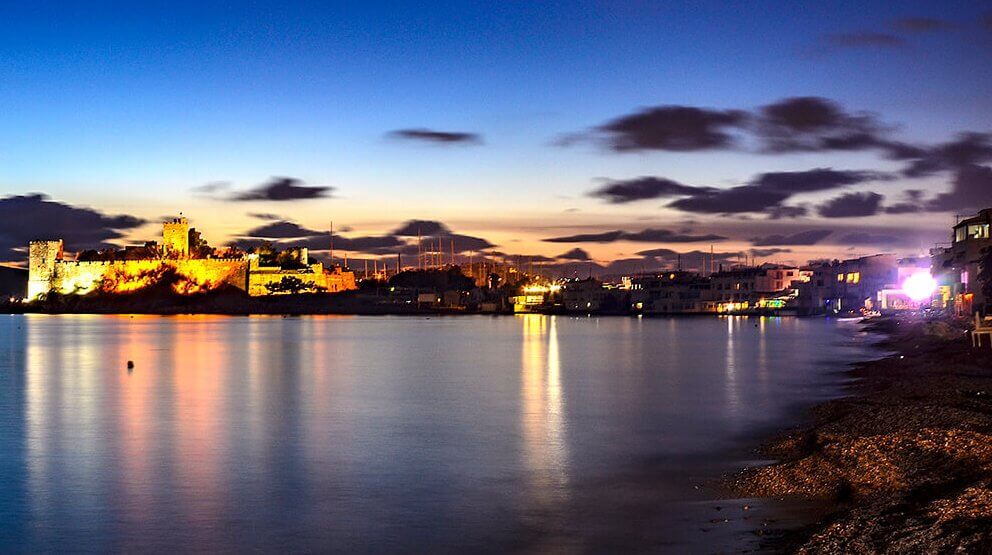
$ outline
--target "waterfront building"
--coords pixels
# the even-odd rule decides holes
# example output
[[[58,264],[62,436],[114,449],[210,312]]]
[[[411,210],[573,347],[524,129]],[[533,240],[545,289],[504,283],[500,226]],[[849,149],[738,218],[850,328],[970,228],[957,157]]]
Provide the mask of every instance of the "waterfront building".
[[[796,287],[810,279],[813,272],[796,267],[786,267],[774,265],[764,265],[757,267],[736,268],[711,274],[711,297],[716,303],[717,312],[733,312],[746,310],[783,309],[796,295]]]
[[[962,314],[969,314],[974,310],[987,305],[990,299],[986,299],[977,280],[980,269],[980,259],[984,250],[992,246],[992,237],[990,237],[990,224],[992,224],[992,208],[987,208],[980,211],[974,216],[961,220],[952,228],[951,242],[931,249],[932,273],[939,286],[939,305],[945,308],[952,308]]]
[[[858,258],[819,264],[808,269],[810,273],[809,280],[798,284],[798,306],[801,312],[809,314],[835,314],[876,310],[878,306],[879,293],[884,290],[893,288],[898,283],[899,269],[897,256],[890,254],[877,254]]]
[[[532,284],[521,287],[519,291],[509,297],[509,302],[513,307],[514,313],[525,313],[546,311],[554,308],[555,304],[559,299],[559,295],[561,290],[561,285],[556,283],[550,283],[548,284]]]
[[[562,303],[567,312],[596,312],[602,309],[611,292],[602,281],[593,278],[566,281],[562,288]]]
[[[664,273],[632,277],[630,281],[631,301],[633,309],[637,312],[647,314],[713,313],[717,312],[717,304],[710,294],[711,286],[710,280],[695,273],[677,271]]]

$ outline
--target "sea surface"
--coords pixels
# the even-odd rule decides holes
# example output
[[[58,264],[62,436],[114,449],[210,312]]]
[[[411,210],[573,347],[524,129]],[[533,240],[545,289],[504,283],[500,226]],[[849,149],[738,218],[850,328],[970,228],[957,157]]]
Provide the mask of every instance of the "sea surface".
[[[760,547],[760,529],[786,523],[791,512],[760,501],[744,512],[741,500],[720,499],[713,480],[743,465],[763,436],[796,423],[799,408],[839,394],[845,363],[875,356],[856,323],[825,319],[710,317],[649,319],[546,316],[384,317],[293,317],[0,315],[0,551],[185,552],[301,551],[391,553],[438,552],[711,552]]]

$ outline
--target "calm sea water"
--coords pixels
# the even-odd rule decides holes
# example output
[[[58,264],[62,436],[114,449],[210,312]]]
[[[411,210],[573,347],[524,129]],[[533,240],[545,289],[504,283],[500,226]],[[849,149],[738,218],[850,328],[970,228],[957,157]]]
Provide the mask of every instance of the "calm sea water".
[[[0,315],[0,551],[246,551],[436,552],[441,551],[598,551],[607,549],[705,551],[749,541],[748,523],[715,524],[709,520],[718,503],[702,484],[739,465],[758,436],[790,423],[796,407],[837,393],[841,363],[871,355],[854,322],[776,318],[701,318],[661,319],[544,317],[163,317]]]

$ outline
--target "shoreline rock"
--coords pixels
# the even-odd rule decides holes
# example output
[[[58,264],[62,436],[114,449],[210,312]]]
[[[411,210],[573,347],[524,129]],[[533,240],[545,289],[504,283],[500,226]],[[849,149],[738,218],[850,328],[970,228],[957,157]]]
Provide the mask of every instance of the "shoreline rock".
[[[865,329],[887,335],[881,346],[894,353],[878,360],[859,364],[850,369],[849,396],[817,405],[812,409],[813,425],[778,437],[760,450],[778,461],[771,465],[747,468],[727,480],[729,489],[740,497],[794,497],[823,500],[833,507],[828,517],[804,529],[786,534],[772,550],[807,553],[943,552],[962,549],[966,552],[992,552],[992,349],[973,350],[963,322],[898,318],[872,320]]]

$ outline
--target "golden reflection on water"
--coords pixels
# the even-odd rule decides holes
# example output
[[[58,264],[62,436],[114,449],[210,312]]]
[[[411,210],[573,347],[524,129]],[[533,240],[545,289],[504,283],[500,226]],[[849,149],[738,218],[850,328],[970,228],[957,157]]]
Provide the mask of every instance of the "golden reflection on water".
[[[528,471],[530,486],[529,491],[540,504],[561,501],[567,494],[568,476],[568,452],[564,429],[565,425],[564,402],[561,383],[561,364],[559,353],[556,316],[522,315],[521,391],[524,464]]]
[[[228,451],[225,441],[228,436],[222,428],[226,419],[222,415],[227,397],[225,379],[229,374],[220,370],[228,366],[227,351],[219,341],[212,341],[211,319],[192,320],[188,325],[173,326],[169,344],[163,345],[165,354],[180,357],[161,369],[172,374],[176,420],[182,423],[175,428],[177,451],[184,459],[175,461],[173,467],[177,473],[177,482],[182,490],[181,500],[193,513],[203,515],[207,518],[219,518],[222,512],[223,488],[223,463],[220,454]]]
[[[117,380],[121,388],[130,387],[132,394],[121,395],[121,407],[117,413],[119,420],[121,457],[120,461],[123,473],[122,486],[128,498],[136,500],[129,508],[130,516],[140,520],[154,518],[154,509],[141,494],[147,479],[155,472],[152,463],[154,440],[151,430],[145,420],[155,401],[152,397],[156,379],[155,373],[148,371],[156,352],[148,336],[142,329],[145,320],[127,323],[118,346],[117,361],[137,359],[141,369],[136,373],[132,371],[117,373]]]
[[[736,349],[736,335],[739,331],[739,326],[743,317],[737,316],[723,316],[727,323],[727,327],[725,353],[725,376],[724,385],[725,391],[727,412],[730,417],[735,418],[738,412],[740,399],[739,398],[736,361],[737,354]]]

